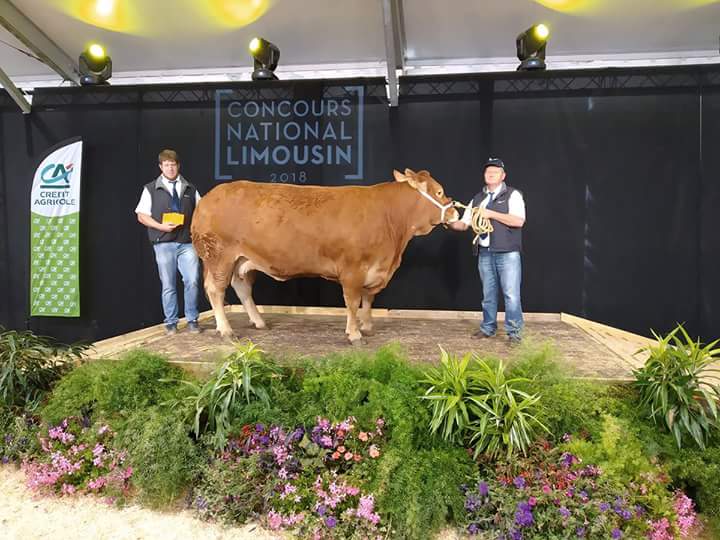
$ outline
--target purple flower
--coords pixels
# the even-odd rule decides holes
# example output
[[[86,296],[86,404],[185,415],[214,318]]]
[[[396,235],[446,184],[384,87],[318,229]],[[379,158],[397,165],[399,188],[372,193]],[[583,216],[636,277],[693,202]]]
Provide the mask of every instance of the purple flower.
[[[578,461],[576,457],[568,452],[564,452],[561,457],[561,461],[562,465],[566,468],[568,468]]]
[[[571,515],[570,511],[564,506],[559,509],[559,512],[563,518],[567,518]]]
[[[515,514],[515,523],[521,527],[527,527],[531,526],[534,522],[532,511],[530,507],[527,503],[519,503],[517,506],[517,510]]]
[[[517,489],[522,489],[526,486],[525,479],[519,476],[514,478],[513,483]]]
[[[333,528],[337,525],[337,521],[335,517],[333,516],[329,516],[329,517],[325,519],[325,523],[328,528]]]
[[[256,423],[255,429],[257,433],[261,433],[265,431],[265,428],[263,424],[259,423],[257,425]]]
[[[607,503],[603,502],[599,504],[599,508],[601,512],[606,512],[610,509],[610,505]]]
[[[326,435],[320,438],[320,444],[326,448],[331,448],[333,445],[332,438]]]
[[[617,528],[613,529],[611,534],[612,538],[616,540],[622,538],[623,535],[622,534],[621,530]]]
[[[487,483],[483,481],[484,482],[480,482],[478,489],[479,489],[479,494],[483,497],[484,497],[488,496],[489,490],[488,484]]]
[[[576,532],[578,538],[584,538],[586,534],[586,529],[583,527],[579,527]]]
[[[327,510],[326,506],[322,505],[321,505],[317,508],[317,512],[319,516],[324,516]]]
[[[482,504],[481,500],[476,496],[474,494],[470,494],[465,501],[465,509],[470,512],[474,512],[479,509]]]
[[[510,536],[511,540],[523,540],[523,536],[521,530],[514,530],[514,529],[510,531]]]
[[[478,525],[474,523],[473,523],[468,526],[467,531],[469,534],[474,535],[478,533],[479,529]]]

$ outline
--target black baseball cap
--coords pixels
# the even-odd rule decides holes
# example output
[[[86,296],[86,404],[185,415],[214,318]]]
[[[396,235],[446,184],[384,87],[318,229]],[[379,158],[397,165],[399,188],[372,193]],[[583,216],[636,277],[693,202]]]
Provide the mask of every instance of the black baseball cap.
[[[505,168],[504,162],[499,158],[494,158],[490,157],[485,163],[483,167],[483,171],[484,170],[489,166],[493,166],[501,168],[504,170]]]

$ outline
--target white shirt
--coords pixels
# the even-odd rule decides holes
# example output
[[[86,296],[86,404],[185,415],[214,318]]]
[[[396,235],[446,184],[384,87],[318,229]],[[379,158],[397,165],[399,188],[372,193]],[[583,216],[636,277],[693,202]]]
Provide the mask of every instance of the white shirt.
[[[515,189],[510,196],[508,203],[508,214],[525,219],[526,217],[526,210],[523,195]],[[490,200],[489,194],[492,193],[494,200],[505,184],[503,183],[494,190],[493,192],[488,192],[477,207],[485,208]],[[472,211],[471,207],[472,199],[467,203],[467,207],[464,212],[461,221],[470,227],[472,220]],[[483,247],[489,247],[490,241],[489,233],[479,237],[479,245]]]
[[[152,202],[151,195],[148,189],[144,188],[142,192],[140,200],[135,210],[135,213],[140,213],[150,215],[152,215]],[[173,190],[173,182],[172,182],[162,175],[161,180],[168,193],[172,194]],[[195,190],[195,204],[197,205],[201,198],[197,189]],[[176,183],[180,177],[178,176],[175,181]]]

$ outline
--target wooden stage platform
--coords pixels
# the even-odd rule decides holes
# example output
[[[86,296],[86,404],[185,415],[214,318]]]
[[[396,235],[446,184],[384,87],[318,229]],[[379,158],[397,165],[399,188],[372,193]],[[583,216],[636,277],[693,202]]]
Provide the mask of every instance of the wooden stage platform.
[[[641,365],[644,357],[633,353],[652,342],[647,338],[563,313],[557,314],[527,313],[525,347],[550,341],[568,365],[574,377],[620,381],[631,379],[631,370]],[[437,362],[440,356],[439,345],[449,352],[459,354],[474,351],[482,355],[509,358],[514,354],[516,346],[511,345],[502,331],[502,321],[497,337],[490,339],[472,339],[471,334],[477,327],[482,314],[475,312],[373,309],[375,335],[365,338],[364,344],[354,349],[374,350],[388,343],[399,343],[410,360],[418,362]],[[251,326],[242,306],[225,306],[230,322],[238,338],[248,338],[276,358],[303,357],[320,357],[333,352],[354,350],[345,337],[345,310],[341,308],[323,308],[272,306],[258,306],[269,328],[260,331]],[[231,343],[214,333],[215,321],[211,311],[201,314],[200,323],[205,331],[201,334],[188,333],[182,320],[175,336],[165,336],[162,324],[97,342],[94,357],[116,357],[130,349],[139,347],[165,355],[174,363],[196,372],[211,369],[215,362],[233,348]]]

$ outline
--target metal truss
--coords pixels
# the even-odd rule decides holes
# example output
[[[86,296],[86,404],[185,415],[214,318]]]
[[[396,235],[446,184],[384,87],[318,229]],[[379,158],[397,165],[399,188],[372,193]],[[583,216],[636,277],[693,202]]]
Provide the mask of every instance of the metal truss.
[[[720,65],[632,69],[575,70],[570,72],[550,71],[530,73],[516,72],[497,74],[457,75],[401,77],[399,87],[401,99],[447,98],[452,99],[476,99],[481,95],[502,99],[531,95],[536,96],[604,94],[646,92],[667,92],[720,91]],[[251,82],[162,85],[40,88],[33,93],[32,109],[66,107],[186,107],[191,106],[214,107],[217,90],[230,90],[229,98],[241,100],[274,100],[313,96],[338,99],[358,96],[352,87],[363,86],[366,101],[388,104],[388,96],[385,79],[371,78],[324,81],[284,81],[260,84]],[[0,91],[0,107],[5,108],[14,103],[4,91]]]
[[[403,77],[400,83],[400,93],[402,97],[465,96],[473,96],[486,89],[491,89],[493,97],[500,98],[528,94],[536,94],[549,95],[561,93],[613,92],[689,90],[696,88],[720,88],[720,65],[663,68],[582,70],[567,72],[552,71],[534,72],[519,72],[457,76]]]
[[[314,81],[259,85],[255,83],[239,83],[204,85],[142,86],[113,86],[70,88],[49,88],[37,89],[33,96],[33,108],[89,106],[158,106],[188,106],[193,105],[214,106],[217,90],[230,91],[226,98],[241,100],[276,100],[297,98],[299,93],[304,96],[316,92],[319,98],[341,98],[358,96],[351,87],[363,86],[365,98],[373,98],[386,99],[385,83],[382,79],[331,81],[333,82]]]

